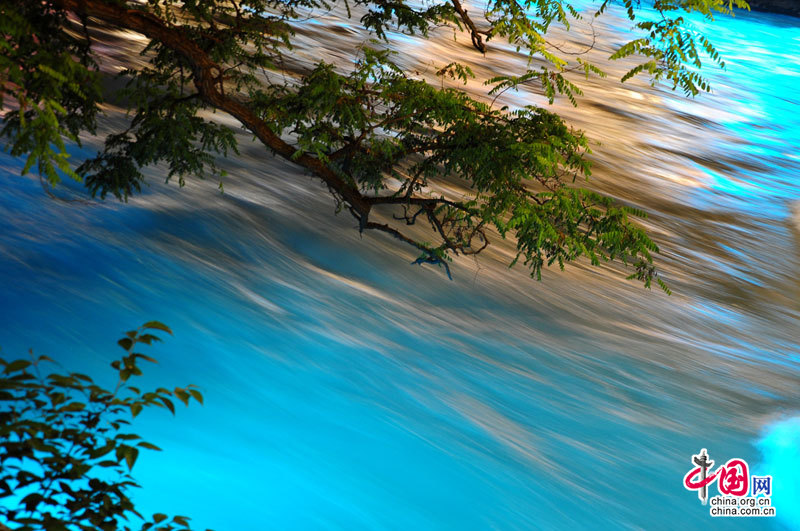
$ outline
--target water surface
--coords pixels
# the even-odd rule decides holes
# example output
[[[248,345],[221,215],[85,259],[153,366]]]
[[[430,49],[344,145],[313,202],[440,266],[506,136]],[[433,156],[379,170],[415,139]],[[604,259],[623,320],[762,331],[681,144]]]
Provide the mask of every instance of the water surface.
[[[351,218],[333,215],[334,206],[316,181],[243,139],[242,157],[229,162],[224,196],[215,192],[215,183],[190,183],[183,191],[161,183],[159,168],[153,169],[152,187],[130,203],[68,203],[47,197],[36,179],[17,177],[22,162],[3,156],[0,202],[0,341],[7,356],[35,348],[71,368],[99,375],[116,355],[114,343],[122,332],[152,318],[169,323],[176,335],[152,350],[161,363],[146,372],[149,385],[198,383],[207,405],[179,411],[176,419],[161,411],[144,414],[139,430],[166,451],[141,457],[135,471],[145,488],[135,497],[145,512],[165,511],[192,516],[197,525],[219,530],[305,528],[344,529],[692,528],[708,526],[708,512],[681,484],[692,456],[705,446],[714,459],[747,458],[756,474],[773,474],[778,521],[716,519],[713,526],[800,528],[800,428],[798,424],[800,369],[800,232],[791,210],[800,198],[800,91],[800,22],[787,17],[753,14],[725,21],[713,32],[728,71],[709,71],[716,92],[691,100],[641,81],[585,80],[578,110],[558,101],[555,107],[596,141],[592,186],[651,213],[646,223],[662,250],[659,262],[674,295],[646,291],[611,268],[570,267],[566,272],[547,271],[541,284],[507,267],[509,246],[497,245],[478,260],[457,260],[452,283],[438,268],[410,266],[414,253],[377,234],[358,235]],[[470,60],[479,75],[525,66],[525,58],[497,43],[484,61],[450,33],[432,43],[403,37],[400,62],[423,72],[450,58]],[[333,14],[319,14],[298,36],[301,47],[318,46],[343,65],[362,36]],[[622,18],[594,24],[600,38],[592,57],[602,62],[628,26]],[[532,86],[503,98],[508,105],[544,104]],[[81,188],[68,184],[56,193],[74,198]],[[618,78],[625,66],[603,63]],[[476,82],[468,87],[478,96],[487,89]]]

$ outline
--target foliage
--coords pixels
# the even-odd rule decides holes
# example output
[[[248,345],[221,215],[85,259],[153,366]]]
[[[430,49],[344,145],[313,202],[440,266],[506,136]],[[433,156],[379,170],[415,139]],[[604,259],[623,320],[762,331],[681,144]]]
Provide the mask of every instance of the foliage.
[[[489,40],[503,38],[530,54],[528,69],[489,78],[487,99],[526,83],[538,83],[551,101],[561,93],[575,104],[581,89],[564,75],[573,70],[604,77],[606,72],[577,54],[566,53],[547,39],[552,29],[584,17],[567,0],[489,0],[482,20],[474,19],[459,0],[429,0],[419,3],[402,0],[144,0],[44,0],[40,2],[0,1],[2,99],[8,102],[2,133],[12,154],[29,156],[23,173],[35,165],[53,185],[64,174],[83,180],[93,195],[112,194],[123,200],[141,189],[144,166],[165,162],[169,178],[221,174],[215,158],[237,153],[233,130],[203,118],[205,111],[224,112],[236,119],[272,152],[293,162],[323,181],[341,209],[351,212],[361,230],[383,231],[420,250],[420,261],[446,265],[453,255],[480,253],[493,233],[516,238],[518,255],[538,279],[542,266],[587,257],[593,264],[616,259],[634,267],[633,275],[647,286],[657,277],[651,254],[659,250],[631,218],[644,214],[572,184],[578,177],[589,176],[587,140],[550,111],[540,108],[501,109],[469,97],[463,89],[435,85],[400,69],[391,56],[392,34],[427,35],[434,26],[454,25],[468,32],[475,50],[490,55]],[[662,79],[692,96],[710,88],[697,70],[703,55],[725,66],[711,41],[690,29],[685,14],[694,12],[706,17],[748,7],[744,0],[655,0],[649,8],[634,0],[597,0],[595,17],[603,16],[612,4],[619,4],[641,36],[619,47],[610,58],[640,58],[621,80],[646,72],[654,83]],[[116,97],[133,114],[128,129],[109,136],[102,152],[76,166],[69,163],[65,141],[79,142],[79,132],[95,130],[99,106],[104,100],[92,34],[100,27],[135,31],[149,39],[143,54],[148,64],[121,72],[128,88]],[[356,51],[351,71],[327,63],[321,55],[311,71],[292,66],[294,32],[314,10],[339,8],[379,40]],[[466,81],[475,75],[467,66],[453,61],[438,70],[439,76]],[[436,243],[426,243],[406,230],[420,219],[428,222]],[[444,180],[461,182],[468,195],[441,192]],[[375,221],[381,211],[392,222]]]
[[[141,449],[160,450],[156,446],[125,430],[131,417],[135,418],[144,408],[156,406],[175,412],[173,397],[188,405],[191,399],[202,403],[203,397],[194,386],[145,392],[129,384],[130,378],[141,374],[140,361],[156,362],[153,358],[134,351],[137,347],[161,340],[150,331],[172,332],[164,325],[154,321],[127,333],[118,343],[125,351],[125,356],[111,364],[119,379],[113,392],[100,387],[89,376],[78,373],[44,375],[43,368],[54,360],[44,356],[8,361],[0,357],[0,529],[3,521],[18,530],[100,530],[133,529],[126,523],[131,514],[140,517],[128,495],[130,489],[138,486],[130,474]],[[179,516],[168,519],[166,515],[157,513],[141,525],[140,529],[168,530],[189,529],[188,518]]]

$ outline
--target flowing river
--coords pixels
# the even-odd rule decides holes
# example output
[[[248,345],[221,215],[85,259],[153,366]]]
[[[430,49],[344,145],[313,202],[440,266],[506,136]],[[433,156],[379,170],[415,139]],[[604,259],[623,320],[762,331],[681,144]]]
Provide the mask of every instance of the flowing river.
[[[154,318],[169,324],[176,334],[148,351],[161,362],[145,369],[144,386],[196,384],[204,391],[206,406],[143,413],[134,430],[165,450],[143,454],[133,472],[144,488],[134,496],[142,511],[190,515],[199,529],[363,529],[703,528],[712,522],[707,509],[682,484],[692,456],[705,447],[718,464],[737,457],[748,461],[752,474],[772,474],[775,519],[714,518],[715,528],[800,528],[800,106],[800,19],[753,12],[714,25],[713,40],[728,63],[726,71],[707,69],[715,93],[692,100],[642,81],[618,84],[623,67],[604,60],[629,26],[621,17],[595,22],[598,41],[592,55],[611,72],[609,79],[584,80],[577,110],[558,100],[556,108],[595,141],[592,186],[651,213],[644,223],[663,250],[658,261],[674,295],[645,290],[610,268],[594,269],[578,264],[534,282],[521,268],[507,270],[509,246],[497,245],[477,260],[456,260],[452,281],[437,267],[409,265],[416,254],[377,234],[359,235],[348,215],[333,216],[334,205],[319,183],[243,138],[242,156],[229,162],[224,195],[213,182],[190,182],[182,191],[152,170],[151,187],[129,203],[59,201],[44,193],[37,178],[18,176],[22,163],[3,154],[0,187],[0,342],[7,359],[33,350],[56,358],[67,368],[102,377],[120,351],[114,342],[125,331]],[[468,38],[448,33],[430,43],[405,37],[398,61],[422,72],[466,56],[481,78],[494,71],[521,71],[526,58],[495,42],[485,60],[470,51]],[[298,35],[300,46],[319,46],[345,61],[363,36],[332,14],[319,14]],[[506,105],[545,103],[532,86],[503,96]],[[54,191],[60,197],[81,197],[80,185],[68,183]],[[468,89],[486,91],[477,80]]]

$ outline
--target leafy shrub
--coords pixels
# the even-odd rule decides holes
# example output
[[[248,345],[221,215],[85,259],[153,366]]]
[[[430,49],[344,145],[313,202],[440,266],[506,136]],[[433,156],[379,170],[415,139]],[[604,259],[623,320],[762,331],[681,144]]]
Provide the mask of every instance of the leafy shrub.
[[[127,425],[146,407],[162,407],[175,414],[174,397],[187,405],[192,399],[202,404],[203,396],[194,386],[143,392],[129,383],[132,377],[141,375],[140,362],[157,360],[134,350],[141,345],[149,345],[161,339],[153,331],[172,332],[164,324],[153,321],[127,333],[117,342],[126,355],[110,364],[119,376],[113,391],[98,386],[88,375],[74,372],[66,374],[52,373],[45,375],[45,368],[55,362],[47,356],[35,356],[31,350],[28,359],[6,360],[0,356],[0,522],[0,529],[10,529],[1,522],[16,529],[57,531],[134,529],[129,523],[130,516],[142,519],[141,530],[189,530],[188,517],[155,513],[148,521],[135,509],[129,494],[131,488],[140,487],[130,474],[142,449],[161,450],[154,445],[127,431]]]

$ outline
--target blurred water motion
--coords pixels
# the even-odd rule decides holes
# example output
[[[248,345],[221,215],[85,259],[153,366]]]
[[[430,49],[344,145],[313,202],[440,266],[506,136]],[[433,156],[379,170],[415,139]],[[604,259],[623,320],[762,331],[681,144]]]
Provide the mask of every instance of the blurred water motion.
[[[130,203],[62,203],[46,197],[36,180],[16,178],[22,163],[4,156],[0,201],[0,343],[10,356],[32,348],[56,357],[67,367],[102,375],[121,331],[153,318],[174,328],[175,336],[153,350],[162,362],[145,373],[151,385],[197,383],[206,394],[206,407],[180,411],[176,419],[149,412],[138,430],[166,450],[140,459],[135,472],[145,487],[136,497],[144,513],[162,510],[191,515],[199,528],[232,529],[333,528],[693,528],[707,525],[708,511],[681,485],[692,455],[706,447],[714,459],[746,458],[756,474],[773,474],[777,513],[784,526],[799,527],[800,468],[798,422],[800,370],[799,183],[800,23],[787,17],[750,13],[714,26],[715,43],[729,64],[726,72],[708,70],[716,93],[690,100],[639,81],[617,85],[624,66],[603,62],[627,25],[622,19],[594,23],[600,39],[591,56],[610,70],[612,79],[582,81],[586,93],[576,110],[558,101],[555,107],[597,142],[592,186],[651,213],[646,223],[662,249],[660,264],[675,293],[671,298],[624,281],[616,271],[575,266],[534,283],[522,270],[507,270],[509,245],[497,245],[478,260],[457,260],[452,283],[437,269],[409,266],[414,254],[375,234],[359,237],[350,218],[331,216],[334,207],[318,183],[244,139],[242,158],[229,162],[224,196],[214,192],[215,183],[192,183],[180,192],[164,184],[154,168],[151,189]],[[454,41],[450,32],[432,43],[405,37],[399,62],[424,72],[468,56],[480,79],[492,71],[521,71],[526,58],[495,42],[485,61],[474,57],[465,38]],[[333,14],[321,14],[302,28],[300,54],[314,46],[330,51],[330,60],[351,61],[350,51],[365,38]],[[543,98],[533,88],[504,95],[504,105],[542,104]],[[715,519],[715,527],[778,527],[779,521]],[[66,185],[58,194],[80,194],[77,185]],[[476,82],[468,87],[477,94],[487,89]]]

